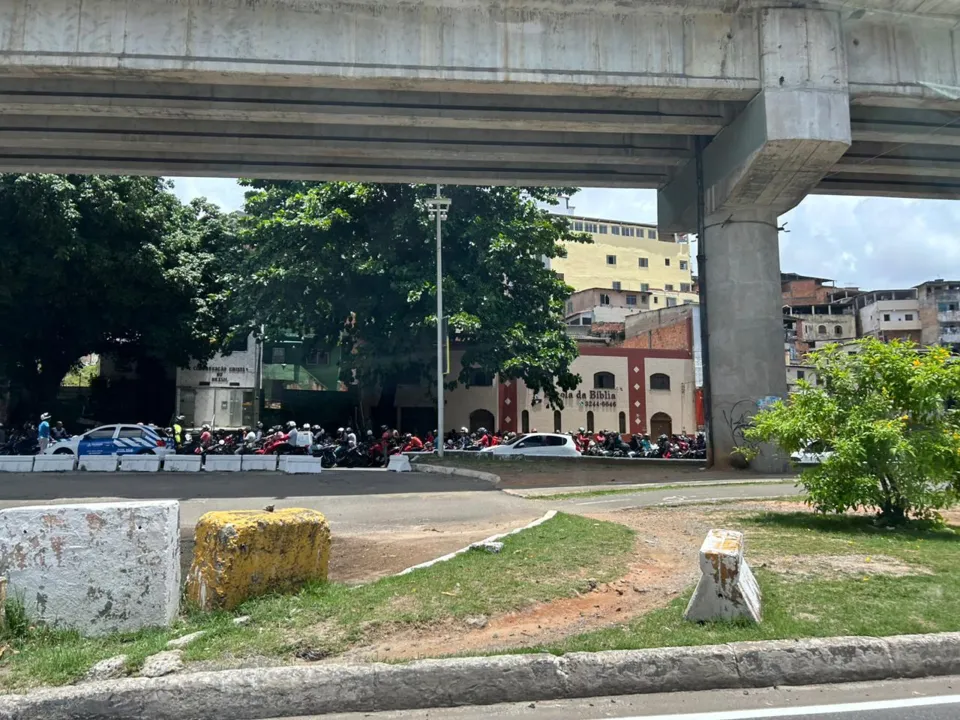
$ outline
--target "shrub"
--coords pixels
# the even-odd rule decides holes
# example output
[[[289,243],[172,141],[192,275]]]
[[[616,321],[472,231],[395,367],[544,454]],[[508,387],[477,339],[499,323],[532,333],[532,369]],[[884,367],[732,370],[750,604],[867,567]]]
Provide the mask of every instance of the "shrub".
[[[954,407],[960,394],[960,363],[943,348],[919,349],[913,343],[896,341],[887,344],[871,338],[859,341],[860,351],[853,354],[834,344],[808,355],[818,378],[817,386],[801,381],[799,390],[787,399],[759,412],[745,435],[749,441],[775,442],[790,454],[818,441],[833,451],[821,464],[803,471],[801,481],[809,493],[809,503],[822,512],[843,512],[849,509],[876,509],[883,520],[895,524],[909,518],[939,519],[937,511],[954,503],[960,493],[960,412]]]

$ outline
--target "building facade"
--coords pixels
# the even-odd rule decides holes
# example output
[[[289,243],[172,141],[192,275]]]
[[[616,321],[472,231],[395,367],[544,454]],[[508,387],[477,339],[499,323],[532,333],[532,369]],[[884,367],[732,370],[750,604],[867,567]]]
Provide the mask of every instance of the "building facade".
[[[176,372],[176,402],[177,414],[185,416],[187,427],[198,427],[204,424],[222,427],[236,427],[253,425],[259,415],[257,404],[259,400],[257,391],[261,383],[261,345],[252,334],[232,347],[230,352],[217,355],[206,363],[193,362],[186,368],[178,368]]]
[[[571,432],[580,428],[616,431],[626,434],[647,433],[654,435],[697,431],[694,367],[690,352],[611,347],[604,343],[584,343],[580,347],[580,354],[571,367],[582,379],[580,387],[564,393],[563,408],[553,407],[521,382],[509,381],[501,382],[495,377],[478,377],[470,387],[461,386],[445,394],[445,418],[447,429],[465,427],[473,431],[480,427],[518,432]],[[425,433],[435,428],[435,399],[419,385],[399,386],[396,398],[398,409],[397,423],[404,431]],[[452,367],[459,367],[463,351],[455,349],[451,352]]]
[[[960,351],[960,281],[948,281],[937,279],[917,286],[919,313],[921,324],[921,337],[920,342],[924,345],[942,345],[949,348],[954,352]]]
[[[568,257],[549,260],[548,265],[576,290],[586,290],[596,288],[649,294],[649,308],[654,309],[698,301],[693,288],[690,247],[685,236],[661,235],[654,226],[566,215],[575,231],[588,233],[594,241],[590,244],[580,243],[564,243]]]
[[[607,288],[590,288],[572,293],[565,304],[565,321],[572,326],[605,323],[623,323],[627,316],[650,309],[651,296],[649,292],[614,290]]]
[[[909,340],[917,343],[921,342],[921,331],[920,310],[916,288],[893,290],[879,290],[863,293],[852,301],[857,313],[858,337],[874,337],[886,342],[895,339]]]

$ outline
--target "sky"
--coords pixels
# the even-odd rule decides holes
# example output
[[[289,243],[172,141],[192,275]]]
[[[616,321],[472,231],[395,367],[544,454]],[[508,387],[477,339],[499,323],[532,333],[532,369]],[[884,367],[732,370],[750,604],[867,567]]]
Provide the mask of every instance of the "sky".
[[[884,198],[810,196],[779,220],[790,231],[780,234],[780,270],[832,279],[840,286],[856,286],[862,289],[885,289],[911,287],[925,281],[940,278],[960,280],[960,202],[944,200],[908,200]],[[569,201],[575,214],[615,220],[656,223],[656,192],[650,190],[583,189]],[[174,178],[175,192],[183,201],[202,195],[227,210],[242,208],[244,190],[232,180],[209,178]]]

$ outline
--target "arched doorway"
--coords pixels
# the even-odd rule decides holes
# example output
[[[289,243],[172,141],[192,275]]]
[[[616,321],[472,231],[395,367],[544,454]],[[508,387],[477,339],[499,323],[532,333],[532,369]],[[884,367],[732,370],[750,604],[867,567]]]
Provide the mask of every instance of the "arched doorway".
[[[562,415],[560,410],[554,410],[554,433],[561,433],[562,423]]]
[[[621,411],[618,418],[619,422],[619,433],[624,435],[627,431],[626,421],[626,417],[625,413]]]
[[[587,430],[591,432],[595,431],[594,422],[594,414],[592,411],[588,411],[587,416]]]
[[[493,414],[489,411],[484,409],[477,409],[470,413],[469,418],[469,428],[472,433],[482,427],[490,431],[495,431],[495,422]]]
[[[650,434],[652,438],[656,438],[662,435],[672,436],[672,418],[667,414],[662,412],[658,412],[651,417],[650,424],[651,430]]]
[[[521,416],[521,433],[529,433],[530,429],[529,418],[529,413],[527,410],[523,410]]]

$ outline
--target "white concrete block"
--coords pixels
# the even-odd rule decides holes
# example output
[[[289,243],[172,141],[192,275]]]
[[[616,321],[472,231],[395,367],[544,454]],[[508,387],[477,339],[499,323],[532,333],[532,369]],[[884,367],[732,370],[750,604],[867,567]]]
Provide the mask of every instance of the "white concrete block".
[[[125,455],[120,457],[120,471],[125,472],[155,472],[159,471],[162,457],[154,455],[144,454],[142,455]]]
[[[118,456],[83,455],[78,458],[77,469],[93,472],[115,472],[118,468]]]
[[[203,458],[199,455],[166,455],[163,460],[163,470],[171,472],[200,472]]]
[[[38,455],[34,457],[33,472],[69,472],[74,470],[76,466],[76,458],[71,454],[63,454],[59,455]]]
[[[761,593],[755,578],[744,557],[744,535],[739,532],[713,528],[708,534],[700,550],[700,565],[702,576],[685,612],[685,619],[696,622],[703,621],[728,620],[743,617],[758,623],[761,621]]]
[[[248,454],[242,456],[241,470],[246,471],[276,471],[278,466],[277,455],[264,455]]]
[[[278,466],[281,471],[290,474],[320,474],[322,469],[321,459],[309,456],[284,455],[279,457],[279,462]]]
[[[32,472],[34,463],[34,456],[0,456],[0,472]]]
[[[133,631],[148,627],[169,625],[178,613],[180,590],[179,504],[175,501],[143,501],[19,507],[0,511],[0,573],[8,577],[10,597],[22,596],[29,616],[58,627],[75,629],[85,635],[100,635],[118,631]]]
[[[396,472],[410,472],[412,469],[409,458],[405,455],[390,455],[387,469]]]
[[[207,471],[228,472],[239,472],[241,469],[242,456],[238,455],[209,455],[205,457],[203,469]]]

